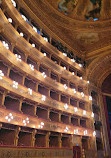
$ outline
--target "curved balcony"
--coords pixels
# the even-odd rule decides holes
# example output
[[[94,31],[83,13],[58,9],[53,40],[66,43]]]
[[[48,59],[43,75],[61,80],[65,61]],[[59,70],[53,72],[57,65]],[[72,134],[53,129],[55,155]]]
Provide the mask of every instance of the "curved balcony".
[[[37,117],[33,117],[33,116],[26,115],[12,111],[4,109],[5,108],[0,108],[0,121],[5,123],[9,123],[10,122],[12,124],[20,126],[24,126],[36,129],[38,129],[57,132],[61,133],[74,134],[75,134],[74,131],[78,129],[77,135],[84,135],[84,131],[88,130],[87,131],[86,137],[87,136],[88,136],[92,137],[93,135],[93,130],[86,128],[75,126],[73,126],[61,123],[56,123],[56,121],[53,125],[53,122],[49,121],[46,121],[42,119],[38,119]]]
[[[31,78],[39,81],[45,84],[45,85],[50,87],[58,91],[60,91],[65,94],[73,97],[79,100],[87,102],[91,102],[89,100],[89,96],[86,96],[86,95],[83,97],[82,97],[80,92],[76,92],[76,94],[74,94],[73,89],[72,89],[68,87],[67,90],[64,89],[64,85],[60,83],[55,81],[49,77],[43,78],[42,74],[40,73],[42,72],[40,72],[35,69],[34,70],[34,71],[31,70],[29,65],[22,61],[20,62],[18,62],[16,56],[11,52],[4,47],[0,41],[0,46],[1,50],[0,52],[1,58],[9,63],[9,65],[12,65],[18,69],[18,70],[21,69],[21,73],[22,71],[24,75],[27,74],[29,76],[31,76]]]
[[[30,36],[32,36],[33,34],[34,39],[38,41],[40,44],[41,45],[45,46],[47,50],[48,50],[57,56],[62,60],[63,60],[69,65],[71,65],[75,68],[83,72],[84,70],[82,67],[81,69],[77,63],[72,64],[71,60],[67,57],[64,57],[64,56],[61,52],[56,49],[49,43],[45,41],[44,41],[43,37],[36,33],[35,32],[32,28],[28,23],[24,21],[20,14],[12,4],[11,1],[4,0],[6,1],[3,2],[6,7],[7,5],[7,10],[11,16],[11,17],[15,19],[13,20],[16,21],[18,25],[22,27],[25,32]]]
[[[48,58],[47,57],[43,57],[45,56],[35,48],[32,48],[31,44],[28,43],[25,39],[21,37],[17,31],[13,28],[4,15],[2,11],[0,11],[1,15],[1,22],[0,26],[3,32],[7,35],[10,40],[11,38],[11,42],[16,44],[17,47],[24,52],[26,52],[27,56],[29,55],[30,56],[34,59],[38,60],[39,62],[44,63],[45,66],[57,73],[57,74],[62,76],[68,79],[73,83],[78,83],[83,86],[84,86],[89,83],[86,82],[88,81],[82,80],[77,76],[73,75],[72,74],[72,73],[66,70],[64,70],[64,68],[59,65],[56,64]],[[12,38],[13,36],[13,40]]]
[[[79,108],[76,111],[75,108],[73,106],[69,105],[68,104],[66,109],[65,106],[65,104],[61,102],[57,101],[54,100],[49,97],[44,97],[44,95],[41,95],[41,94],[34,91],[33,90],[31,96],[29,92],[28,93],[28,88],[25,87],[19,84],[18,83],[17,89],[15,88],[13,88],[13,81],[10,79],[4,76],[2,80],[2,82],[0,82],[0,86],[1,88],[13,93],[23,98],[27,98],[27,99],[32,101],[33,102],[39,103],[38,102],[47,106],[51,108],[52,108],[68,113],[74,115],[72,114],[79,116],[91,119],[91,118],[94,119],[91,116],[92,112],[90,112],[86,111],[84,115],[84,110],[83,110]]]

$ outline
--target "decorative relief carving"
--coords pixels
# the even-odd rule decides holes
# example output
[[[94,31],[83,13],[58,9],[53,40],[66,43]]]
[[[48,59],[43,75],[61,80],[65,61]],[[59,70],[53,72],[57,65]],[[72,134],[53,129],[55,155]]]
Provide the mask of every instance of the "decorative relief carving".
[[[69,149],[61,150],[63,149],[59,150],[56,150],[58,149],[54,150],[53,149],[51,150],[45,149],[41,150],[43,149],[36,150],[32,149],[34,150],[20,149],[19,150],[12,148],[14,149],[1,149],[0,152],[0,158],[16,158],[14,157],[19,158],[28,158],[26,157],[31,158],[43,158],[41,157],[48,158],[53,158],[53,157],[57,158],[55,157],[60,158],[58,157],[62,158],[67,157],[65,158],[69,157],[67,158],[72,158],[72,151],[71,149],[67,150]]]
[[[89,32],[91,33],[82,33],[78,34],[76,38],[78,38],[76,39],[81,41],[79,42],[82,42],[84,44],[92,44],[100,40],[99,39],[98,33],[93,33]]]

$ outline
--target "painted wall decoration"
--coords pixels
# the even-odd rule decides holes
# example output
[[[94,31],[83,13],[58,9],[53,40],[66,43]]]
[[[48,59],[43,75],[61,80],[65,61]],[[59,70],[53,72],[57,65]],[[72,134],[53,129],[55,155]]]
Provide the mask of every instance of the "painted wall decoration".
[[[86,14],[85,13],[85,17],[88,21],[90,18],[94,18],[92,19],[97,20],[99,18],[101,9],[101,4],[102,0],[89,0],[89,1]]]
[[[79,0],[61,0],[58,5],[59,10],[64,12],[65,15],[67,15],[71,13],[76,6],[78,1]]]

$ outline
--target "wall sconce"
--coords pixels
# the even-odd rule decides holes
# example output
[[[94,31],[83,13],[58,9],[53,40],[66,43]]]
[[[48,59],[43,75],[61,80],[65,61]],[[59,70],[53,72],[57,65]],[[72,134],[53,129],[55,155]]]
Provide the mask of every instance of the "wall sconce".
[[[78,112],[78,111],[77,107],[74,107],[74,111],[77,112]]]
[[[32,95],[32,89],[28,88],[28,94]]]
[[[81,91],[81,96],[84,97],[84,93],[82,92]]]
[[[92,111],[91,116],[93,119],[94,117],[94,113]]]
[[[66,89],[68,88],[66,84],[63,85],[65,90]]]
[[[89,100],[92,101],[92,96],[89,96]]]
[[[86,110],[83,110],[83,115],[86,115]]]
[[[14,81],[13,80],[13,84],[12,87],[16,89],[18,88],[18,82]]]
[[[6,49],[10,49],[9,48],[8,42],[7,44],[5,41],[2,41],[3,44]]]
[[[87,135],[88,133],[86,129],[84,132],[84,135]]]
[[[8,113],[10,114],[4,118],[9,122],[12,120],[13,120],[13,116],[12,113]]]
[[[17,54],[15,54],[15,55],[17,59],[17,61],[20,61],[21,63],[21,56]]]
[[[79,133],[78,129],[75,129],[74,132],[74,134],[78,134]]]
[[[43,73],[40,74],[45,78],[46,78],[46,75],[44,71]]]
[[[29,65],[32,71],[33,70],[34,72],[34,65],[30,64]]]
[[[64,107],[67,111],[68,107],[67,102],[64,106]]]
[[[41,122],[40,125],[38,125],[39,128],[43,128],[44,126],[44,122]]]
[[[46,96],[44,95],[43,94],[41,100],[44,101],[46,100]]]
[[[68,132],[69,130],[69,129],[66,125],[66,129],[65,127],[64,132]]]
[[[24,120],[23,121],[24,126],[27,126],[25,125],[29,124],[29,118],[28,117]]]

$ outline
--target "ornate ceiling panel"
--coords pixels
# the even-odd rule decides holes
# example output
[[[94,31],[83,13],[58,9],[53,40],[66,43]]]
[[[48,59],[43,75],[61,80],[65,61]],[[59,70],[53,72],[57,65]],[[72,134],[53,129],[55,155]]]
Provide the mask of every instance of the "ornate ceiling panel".
[[[101,0],[101,6],[100,11],[97,15],[98,21],[94,21],[92,17],[89,17],[89,22],[86,18],[86,14],[88,14],[90,10],[97,6],[99,7],[99,4],[100,0],[91,0],[86,0],[84,4],[84,0],[52,0],[54,1],[46,0],[23,0],[27,5],[33,12],[44,24],[44,31],[45,29],[45,25],[48,29],[48,33],[52,35],[52,36],[59,37],[56,39],[60,40],[77,52],[78,52],[79,55],[84,57],[93,52],[98,50],[101,54],[101,49],[110,45],[111,43],[110,34],[111,36],[111,21],[110,16],[111,18],[110,10],[111,2],[108,0]],[[63,7],[67,6],[67,13],[62,9],[60,9],[60,3],[62,2]],[[66,2],[69,1],[68,3],[64,4],[64,2]],[[96,2],[94,1],[97,1],[96,4],[92,4]],[[108,5],[106,5],[106,1]],[[75,5],[72,4],[74,3]],[[69,12],[70,9],[70,14]]]

